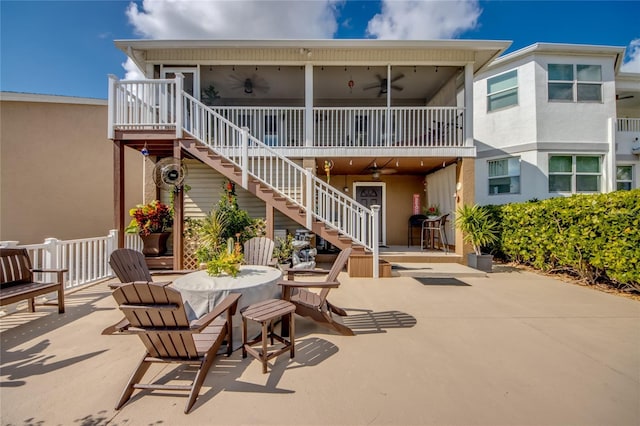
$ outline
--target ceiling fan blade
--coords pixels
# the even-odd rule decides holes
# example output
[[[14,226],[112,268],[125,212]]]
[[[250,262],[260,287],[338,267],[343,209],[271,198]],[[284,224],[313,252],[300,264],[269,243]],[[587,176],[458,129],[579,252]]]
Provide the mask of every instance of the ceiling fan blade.
[[[392,83],[393,83],[405,77],[405,75],[403,74],[399,74],[399,75],[392,79],[391,82]]]
[[[620,96],[616,95],[616,100],[622,100],[632,98],[634,98],[634,95],[632,95]]]
[[[403,87],[402,86],[392,85],[391,84],[391,88],[398,91],[402,91],[403,89]]]

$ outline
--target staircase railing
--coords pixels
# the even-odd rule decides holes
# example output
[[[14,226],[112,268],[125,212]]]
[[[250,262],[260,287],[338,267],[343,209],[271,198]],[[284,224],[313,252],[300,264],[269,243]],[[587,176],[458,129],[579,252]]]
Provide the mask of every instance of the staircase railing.
[[[183,130],[206,145],[215,153],[222,156],[242,170],[242,187],[247,188],[250,177],[281,194],[292,203],[297,205],[306,212],[307,228],[311,229],[313,218],[334,229],[372,252],[377,258],[378,246],[377,242],[378,228],[377,211],[368,208],[335,189],[314,175],[311,169],[305,169],[249,134],[247,128],[241,128],[208,107],[187,93],[183,93]]]
[[[338,191],[314,175],[311,169],[305,169],[250,134],[247,128],[241,128],[195,98],[183,91],[183,77],[179,73],[174,80],[117,81],[114,76],[110,76],[109,137],[113,137],[115,128],[132,129],[175,129],[176,138],[182,138],[185,131],[242,170],[241,187],[248,188],[249,178],[256,179],[266,186],[276,191],[306,213],[306,228],[312,229],[314,218],[372,252],[374,277],[378,278],[379,242],[379,205],[370,209]]]

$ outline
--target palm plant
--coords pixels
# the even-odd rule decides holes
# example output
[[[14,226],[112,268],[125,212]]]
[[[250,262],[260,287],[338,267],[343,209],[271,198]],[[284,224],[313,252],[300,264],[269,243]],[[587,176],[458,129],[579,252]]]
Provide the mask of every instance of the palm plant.
[[[456,211],[455,225],[463,232],[463,238],[464,242],[469,243],[473,246],[474,251],[477,256],[481,255],[481,247],[497,242],[498,238],[498,223],[493,219],[488,210],[476,204],[472,205],[464,205]]]

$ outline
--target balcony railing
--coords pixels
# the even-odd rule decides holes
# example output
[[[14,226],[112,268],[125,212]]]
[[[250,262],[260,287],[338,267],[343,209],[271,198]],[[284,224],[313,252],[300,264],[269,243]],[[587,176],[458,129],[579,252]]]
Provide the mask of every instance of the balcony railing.
[[[623,132],[640,133],[640,118],[617,118],[617,132]]]
[[[308,147],[306,140],[312,140],[311,147],[353,147],[364,148],[387,147],[411,147],[428,148],[465,147],[463,126],[465,109],[456,107],[313,107],[311,135],[306,135],[305,107],[223,106],[212,106],[211,109],[238,127],[247,127],[251,135],[271,147],[282,148]],[[181,92],[181,81],[177,79],[122,81],[111,78],[110,83],[109,136],[113,137],[114,130],[174,130],[178,121],[197,125],[200,118],[188,110],[177,108],[177,93]]]

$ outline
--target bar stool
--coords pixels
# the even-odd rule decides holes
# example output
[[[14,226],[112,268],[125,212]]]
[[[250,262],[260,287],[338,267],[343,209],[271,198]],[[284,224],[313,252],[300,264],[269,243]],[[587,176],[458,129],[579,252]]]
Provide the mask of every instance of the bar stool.
[[[242,337],[243,341],[242,352],[243,359],[247,357],[247,352],[255,358],[262,362],[262,373],[267,373],[267,361],[287,351],[290,351],[290,358],[294,358],[295,354],[294,329],[294,313],[296,309],[295,305],[290,302],[280,299],[270,299],[249,306],[242,311]],[[273,327],[274,320],[285,316],[289,316],[289,341],[274,332]],[[247,319],[261,323],[261,335],[248,342],[247,333]],[[268,338],[274,346],[274,339],[285,345],[282,348],[269,352],[267,342]],[[251,346],[259,342],[263,343],[260,352]]]

